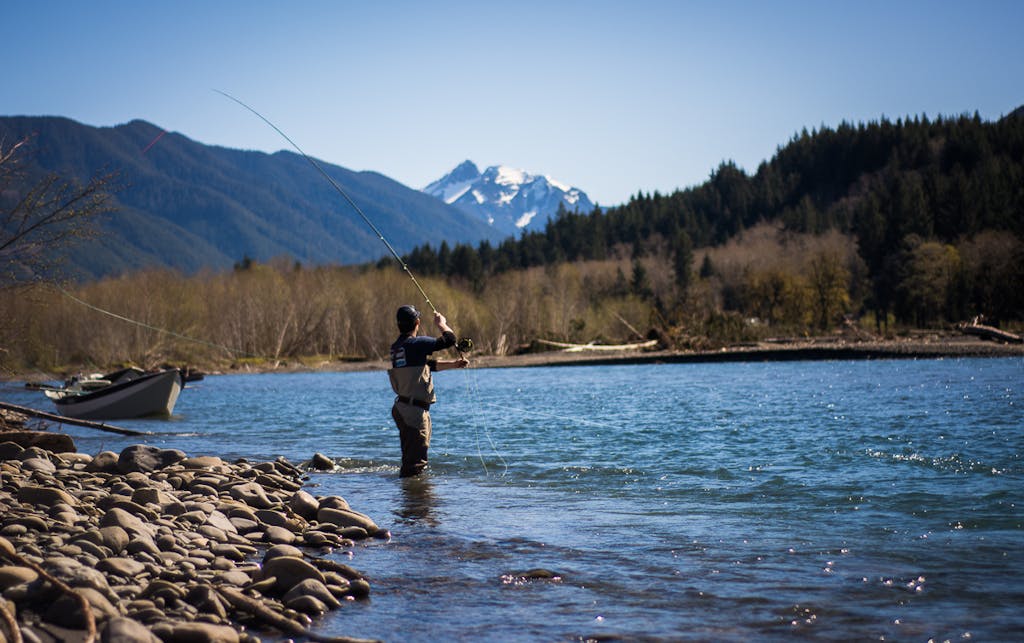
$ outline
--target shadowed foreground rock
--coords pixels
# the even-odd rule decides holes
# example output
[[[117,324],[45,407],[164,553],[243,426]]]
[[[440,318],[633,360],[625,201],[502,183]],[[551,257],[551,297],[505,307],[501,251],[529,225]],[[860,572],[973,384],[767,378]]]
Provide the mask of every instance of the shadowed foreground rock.
[[[0,431],[0,614],[0,641],[64,641],[93,639],[113,643],[141,641],[259,641],[258,632],[273,640],[290,637],[321,641],[354,641],[344,637],[322,637],[308,629],[317,616],[368,595],[370,587],[363,575],[349,566],[312,554],[353,547],[353,538],[388,537],[370,518],[351,509],[341,497],[317,498],[302,490],[302,472],[286,461],[227,463],[214,456],[188,457],[180,451],[136,444],[119,454],[106,452],[93,456],[71,452],[55,453],[36,446],[25,448],[4,439]]]

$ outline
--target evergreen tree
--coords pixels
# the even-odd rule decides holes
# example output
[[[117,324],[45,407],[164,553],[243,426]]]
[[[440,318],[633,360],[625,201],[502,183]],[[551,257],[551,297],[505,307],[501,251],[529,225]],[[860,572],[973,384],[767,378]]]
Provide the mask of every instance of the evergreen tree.
[[[681,300],[685,299],[690,286],[692,273],[693,255],[693,251],[692,242],[689,236],[685,231],[678,232],[674,254],[674,269],[677,289]]]
[[[699,275],[702,279],[708,279],[716,273],[709,254],[705,254],[700,268]]]
[[[649,299],[653,295],[646,269],[638,259],[634,259],[632,266],[631,290],[634,295],[644,300]]]
[[[437,272],[441,274],[449,274],[449,270],[451,259],[451,251],[446,241],[442,241],[437,254]]]
[[[474,289],[479,290],[483,284],[483,265],[478,252],[471,246],[467,244],[457,244],[452,252],[448,270],[448,276],[462,278],[472,285]]]

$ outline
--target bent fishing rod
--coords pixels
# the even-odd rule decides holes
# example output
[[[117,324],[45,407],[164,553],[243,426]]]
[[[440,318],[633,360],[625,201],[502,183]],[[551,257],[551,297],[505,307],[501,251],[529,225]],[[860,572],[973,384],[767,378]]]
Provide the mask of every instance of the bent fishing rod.
[[[437,315],[438,311],[406,263],[377,227],[341,187],[316,160],[307,154],[286,134],[263,115],[241,100],[219,89],[212,90],[235,102],[255,115],[287,141],[292,147],[316,169],[345,200],[371,229],[385,246],[414,284],[431,310]],[[471,338],[460,338],[456,345],[456,350],[460,353],[472,351],[473,345]]]

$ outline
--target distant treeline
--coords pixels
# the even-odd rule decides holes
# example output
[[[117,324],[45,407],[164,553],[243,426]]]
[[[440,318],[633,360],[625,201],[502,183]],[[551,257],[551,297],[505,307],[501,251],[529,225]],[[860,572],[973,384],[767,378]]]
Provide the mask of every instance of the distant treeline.
[[[777,224],[786,232],[819,234],[832,230],[851,236],[867,273],[861,306],[881,321],[893,316],[899,322],[921,325],[984,314],[995,320],[1024,319],[1024,112],[1020,110],[996,122],[984,122],[976,115],[931,120],[921,117],[802,131],[750,176],[730,162],[721,164],[703,185],[669,194],[638,194],[622,207],[587,213],[562,212],[543,229],[498,244],[419,246],[404,257],[413,272],[461,279],[479,289],[492,276],[511,270],[576,261],[626,257],[641,258],[662,248],[676,265],[680,288],[687,290],[693,278],[688,264],[693,249],[718,246],[761,223]]]
[[[984,314],[990,324],[1019,328],[1024,315],[1024,119],[1019,113],[990,124],[972,117],[882,122],[800,133],[750,177],[731,163],[722,164],[704,185],[666,195],[637,195],[621,207],[588,213],[563,212],[542,230],[496,244],[421,246],[404,257],[434,302],[461,334],[473,337],[480,353],[504,354],[523,349],[539,339],[579,342],[620,343],[655,337],[673,348],[709,349],[737,342],[841,332],[858,337],[889,335],[916,327],[943,327]],[[126,362],[150,366],[166,362],[243,365],[246,360],[318,360],[342,357],[383,358],[395,332],[393,312],[402,303],[422,304],[418,292],[392,259],[363,266],[305,266],[286,258],[265,264],[245,259],[228,272],[185,275],[169,270],[140,272],[71,287],[0,288],[0,370],[99,368]]]
[[[53,372],[84,368],[100,370],[127,362],[150,368],[166,363],[224,368],[277,361],[317,363],[326,359],[383,359],[396,336],[395,309],[410,302],[426,312],[425,332],[436,332],[427,308],[404,273],[392,264],[382,268],[324,267],[306,268],[293,262],[277,261],[267,264],[251,262],[225,273],[204,273],[188,276],[168,270],[139,272],[66,289],[41,284],[27,289],[0,289],[0,374],[37,369]],[[507,354],[539,338],[615,342],[649,327],[650,306],[629,293],[630,285],[619,283],[621,265],[603,264],[567,264],[551,269],[536,268],[497,275],[484,291],[472,292],[426,276],[419,281],[461,336],[473,337],[477,353]]]

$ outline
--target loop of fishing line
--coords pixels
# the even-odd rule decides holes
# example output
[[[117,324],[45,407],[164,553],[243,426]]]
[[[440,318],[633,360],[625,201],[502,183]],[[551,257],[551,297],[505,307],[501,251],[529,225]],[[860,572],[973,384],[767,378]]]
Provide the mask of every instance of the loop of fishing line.
[[[472,405],[471,422],[473,426],[478,458],[479,458],[484,470],[485,475],[489,475],[487,467],[480,446],[479,436],[480,430],[479,413],[478,408],[480,404],[478,383],[475,371],[471,376],[467,372],[465,375],[467,390],[467,395],[472,399]],[[507,474],[509,466],[507,462],[498,450],[490,433],[485,424],[483,430],[491,449],[503,465],[504,469],[501,475],[503,477]]]
[[[565,416],[527,409],[496,404],[488,402],[481,404],[484,406],[507,411],[512,411],[527,415],[532,415],[552,419],[560,420],[572,424],[584,424],[604,428],[619,430],[624,430],[621,426],[574,417]]]
[[[168,335],[186,341],[222,350],[245,357],[258,357],[250,353],[206,340],[196,338],[167,329],[159,327],[124,316],[91,304],[77,297],[56,283],[48,283],[66,297],[79,304],[94,311],[131,324],[156,332]]]

